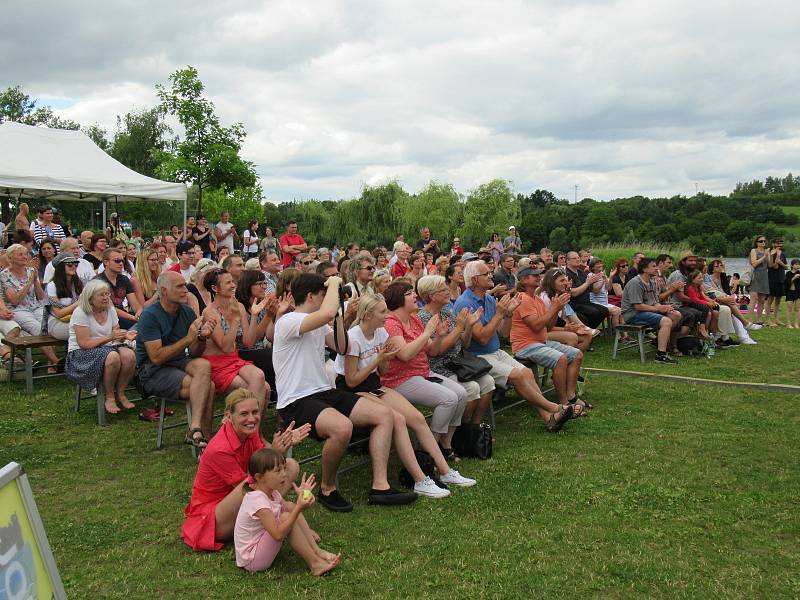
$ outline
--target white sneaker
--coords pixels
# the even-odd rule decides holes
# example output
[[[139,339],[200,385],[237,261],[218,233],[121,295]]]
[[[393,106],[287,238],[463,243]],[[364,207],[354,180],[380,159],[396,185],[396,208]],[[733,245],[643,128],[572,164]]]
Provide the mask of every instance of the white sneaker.
[[[751,338],[746,338],[741,340],[741,343],[747,345],[756,345],[757,343],[756,341]]]
[[[450,484],[462,487],[471,487],[478,482],[474,479],[468,478],[461,476],[457,470],[451,468],[447,473],[443,474],[440,478],[441,482],[446,484]]]
[[[452,493],[448,489],[444,489],[437,486],[430,477],[426,477],[421,481],[415,483],[414,490],[417,494],[434,498],[443,498],[448,496]]]
[[[759,323],[751,323],[750,325],[746,327],[746,329],[751,330],[758,330],[763,328],[763,325]]]

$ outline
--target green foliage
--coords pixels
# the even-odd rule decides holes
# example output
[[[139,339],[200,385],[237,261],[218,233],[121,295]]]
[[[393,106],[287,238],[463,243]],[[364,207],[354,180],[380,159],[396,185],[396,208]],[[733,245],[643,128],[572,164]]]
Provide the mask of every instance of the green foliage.
[[[114,137],[110,153],[118,161],[141,174],[151,177],[157,177],[160,165],[170,159],[177,143],[177,139],[172,136],[172,129],[163,121],[164,111],[157,107],[127,113],[124,117],[117,116],[117,131]]]
[[[567,251],[573,247],[566,229],[562,226],[558,226],[551,231],[547,245],[552,251]]]
[[[597,204],[589,209],[581,230],[581,245],[583,246],[614,241],[619,239],[621,232],[621,228],[615,212],[611,206],[604,204]]]
[[[244,125],[235,123],[229,127],[222,127],[216,114],[213,103],[203,96],[204,87],[195,68],[190,66],[176,71],[169,77],[172,86],[168,88],[160,84],[156,85],[157,94],[161,102],[160,109],[177,117],[183,127],[185,138],[179,142],[174,155],[164,156],[157,172],[164,179],[194,183],[198,189],[198,210],[202,210],[203,192],[205,188],[230,189],[248,188],[256,184],[256,176],[253,164],[242,159],[239,154],[245,135]]]
[[[487,243],[491,232],[496,231],[503,237],[509,225],[518,223],[520,219],[520,206],[507,181],[499,179],[495,179],[474,189],[468,194],[464,211],[464,222],[461,229],[462,243],[468,248],[476,248]]]
[[[397,203],[395,212],[399,231],[405,234],[407,240],[417,239],[420,230],[424,225],[430,228],[433,239],[444,241],[452,239],[458,224],[461,220],[464,207],[457,192],[452,185],[435,181],[431,182],[417,194],[412,196],[406,195]]]

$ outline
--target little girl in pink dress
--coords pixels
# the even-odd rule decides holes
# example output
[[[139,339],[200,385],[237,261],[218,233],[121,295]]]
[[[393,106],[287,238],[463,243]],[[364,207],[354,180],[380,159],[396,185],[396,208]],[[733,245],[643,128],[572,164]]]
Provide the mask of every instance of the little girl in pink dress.
[[[250,476],[245,485],[246,493],[238,513],[234,531],[234,541],[237,566],[252,572],[265,570],[271,566],[281,547],[284,539],[288,539],[290,546],[307,562],[312,575],[323,575],[337,566],[340,560],[340,555],[327,552],[319,547],[302,513],[315,503],[315,496],[310,492],[315,486],[315,477],[303,475],[300,486],[292,484],[297,495],[297,503],[285,502],[277,490],[286,483],[285,457],[273,449],[262,448],[251,455],[248,468]]]

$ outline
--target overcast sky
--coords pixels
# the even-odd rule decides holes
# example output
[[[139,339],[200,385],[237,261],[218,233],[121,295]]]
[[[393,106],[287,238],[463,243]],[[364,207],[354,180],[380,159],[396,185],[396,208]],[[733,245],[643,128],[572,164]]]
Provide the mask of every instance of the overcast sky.
[[[155,105],[154,83],[166,83],[170,73],[189,64],[196,67],[224,125],[241,120],[248,134],[243,155],[255,163],[268,199],[275,201],[309,198],[332,199],[358,196],[362,185],[396,179],[412,193],[432,179],[450,182],[462,193],[493,178],[506,178],[522,194],[543,187],[564,198],[591,197],[602,200],[631,195],[693,195],[696,185],[711,193],[728,193],[738,181],[800,171],[800,42],[798,38],[799,2],[671,1],[406,1],[402,2],[278,1],[103,1],[14,2],[4,5],[0,53],[0,86],[16,85],[63,116],[115,130],[116,115]]]

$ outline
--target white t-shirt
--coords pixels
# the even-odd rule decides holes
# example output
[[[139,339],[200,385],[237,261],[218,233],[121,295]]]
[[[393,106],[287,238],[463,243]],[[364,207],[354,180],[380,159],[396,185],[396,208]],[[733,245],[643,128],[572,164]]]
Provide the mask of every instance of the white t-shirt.
[[[216,243],[217,250],[221,247],[227,247],[230,251],[232,255],[234,251],[234,241],[233,243],[234,235],[230,235],[221,240],[217,240],[217,245]],[[225,234],[233,227],[233,223],[229,222],[228,223],[218,222],[214,227]]]
[[[276,384],[278,397],[277,408],[282,409],[298,399],[322,391],[333,388],[326,374],[325,367],[325,336],[332,330],[328,324],[300,335],[300,325],[308,315],[307,313],[291,312],[280,317],[275,325],[273,348],[273,365],[276,376]]]
[[[96,274],[91,264],[86,259],[79,259],[77,270],[77,275],[81,280],[83,284],[94,278]],[[42,282],[46,284],[52,281],[54,274],[54,268],[51,260],[46,266]],[[100,268],[103,269],[104,265],[100,264]]]
[[[119,320],[113,305],[110,305],[108,309],[108,317],[106,321],[103,325],[98,324],[93,314],[88,315],[82,310],[80,306],[76,307],[72,314],[70,322],[68,346],[68,352],[78,349],[80,349],[75,332],[76,325],[89,327],[91,338],[97,338],[107,336],[111,333],[112,329],[119,324]]]
[[[187,284],[190,282],[191,275],[193,274],[196,269],[196,265],[189,265],[189,268],[185,270],[181,269],[180,272],[184,279]]]
[[[347,353],[348,356],[358,356],[358,369],[360,370],[368,365],[374,358],[385,344],[389,337],[388,332],[382,327],[376,329],[372,339],[367,339],[360,326],[357,325],[348,330],[349,345]],[[337,355],[335,362],[335,369],[337,374],[341,375],[345,375],[345,356]]]
[[[249,237],[254,240],[251,244],[247,245],[243,245],[243,252],[248,253],[258,253],[258,240],[256,232],[251,232],[246,229],[243,234],[242,239],[243,240]]]

